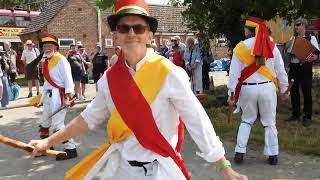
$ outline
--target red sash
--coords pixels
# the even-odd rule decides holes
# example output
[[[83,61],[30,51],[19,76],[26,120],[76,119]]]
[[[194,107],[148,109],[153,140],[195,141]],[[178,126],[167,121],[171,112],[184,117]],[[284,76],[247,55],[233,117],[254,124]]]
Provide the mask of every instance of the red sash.
[[[47,82],[54,87],[59,89],[60,98],[61,102],[61,106],[63,105],[65,96],[65,88],[59,87],[51,78],[49,72],[49,67],[48,69],[49,64],[49,60],[53,57],[45,59],[45,61],[43,67],[43,74]]]
[[[171,157],[177,165],[181,170],[187,180],[190,180],[190,177],[186,168],[183,160],[177,151],[175,151],[162,135],[157,126],[153,117],[151,108],[138,87],[135,82],[133,78],[129,72],[125,64],[124,58],[124,54],[122,51],[117,62],[113,67],[108,70],[106,74],[108,82],[110,93],[113,101],[117,110],[122,118],[126,124],[132,131],[141,145],[145,148],[164,157]],[[182,143],[178,141],[176,149],[181,150]],[[184,126],[180,123],[179,127],[180,131],[178,134],[182,135],[181,128]]]
[[[254,73],[262,66],[260,65],[256,65],[256,62],[253,63],[246,67],[241,71],[241,75],[237,84],[235,91],[235,104],[238,101],[241,89],[242,86],[244,81],[248,78]]]

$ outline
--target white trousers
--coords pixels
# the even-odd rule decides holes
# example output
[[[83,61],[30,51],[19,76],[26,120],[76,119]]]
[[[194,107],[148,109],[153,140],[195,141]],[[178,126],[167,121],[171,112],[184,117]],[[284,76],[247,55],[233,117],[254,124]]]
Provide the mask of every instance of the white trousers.
[[[43,102],[44,110],[42,115],[40,118],[40,125],[45,128],[50,128],[50,132],[55,132],[60,130],[65,127],[65,126],[64,122],[67,111],[67,109],[61,110],[61,111],[50,118],[48,117],[51,115],[61,107],[61,102],[59,93],[58,89],[54,89],[53,88],[51,97],[49,97],[49,93],[43,93]],[[76,148],[74,141],[71,139],[63,143],[65,149],[72,149]]]
[[[131,166],[127,160],[121,157],[120,153],[122,149],[123,144],[115,144],[111,145],[109,149],[108,149],[94,166],[88,173],[84,178],[84,180],[90,180],[95,178],[98,173],[102,171],[102,175],[99,180],[172,180],[184,180],[186,179],[180,169],[170,157],[167,158],[159,156],[157,160],[145,165],[143,167]]]
[[[251,129],[253,125],[257,118],[258,112],[260,115],[260,120],[264,128],[265,132],[265,139],[264,154],[268,156],[277,155],[279,154],[279,149],[277,133],[276,122],[276,113],[277,99],[276,88],[274,84],[271,82],[266,84],[254,85],[243,85],[241,90],[239,102],[242,110],[241,123],[239,127],[237,138],[237,144],[235,148],[235,152],[246,153],[246,148],[250,134]]]
[[[196,68],[192,71],[191,82],[191,88],[194,93],[198,92],[197,91],[201,93],[203,92],[202,75],[202,63],[197,63]]]

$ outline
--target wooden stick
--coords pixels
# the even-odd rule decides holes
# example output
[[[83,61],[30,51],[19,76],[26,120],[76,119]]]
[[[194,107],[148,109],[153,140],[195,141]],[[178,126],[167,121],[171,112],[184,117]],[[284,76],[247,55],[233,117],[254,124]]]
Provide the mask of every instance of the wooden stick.
[[[232,120],[233,118],[233,112],[234,110],[233,105],[229,105],[229,111],[228,120],[227,121],[229,125]],[[233,101],[234,101],[234,92],[231,92],[231,95],[230,100]]]
[[[294,82],[294,79],[291,79],[289,83],[289,85],[287,89],[284,94],[285,94],[285,95],[289,93]]]
[[[0,135],[0,142],[16,148],[24,150],[30,153],[34,150],[34,147],[30,145],[20,141],[12,139],[2,135]],[[67,155],[66,152],[61,151],[49,150],[49,149],[42,153],[48,156],[61,157],[65,157]]]

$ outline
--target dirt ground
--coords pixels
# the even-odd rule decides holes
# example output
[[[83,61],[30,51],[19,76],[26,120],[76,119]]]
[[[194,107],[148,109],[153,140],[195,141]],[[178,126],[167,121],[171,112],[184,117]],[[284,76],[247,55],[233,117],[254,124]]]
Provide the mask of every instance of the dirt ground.
[[[97,131],[88,133],[75,139],[78,145],[78,149],[79,157],[75,159],[69,160],[62,162],[58,162],[54,159],[49,157],[43,157],[32,159],[25,152],[0,144],[0,180],[57,180],[62,179],[65,172],[84,157],[95,149],[106,140],[105,129],[105,123]],[[280,150],[279,163],[277,166],[271,166],[266,163],[266,158],[263,154],[263,147],[259,147],[254,149],[250,148],[245,158],[244,164],[240,165],[232,165],[236,170],[247,175],[249,179],[256,180],[286,179],[307,180],[320,180],[320,157],[307,156],[298,154],[289,154]],[[24,108],[5,110],[0,110],[0,114],[5,115],[0,120],[0,134],[26,142],[38,138],[38,120],[42,112],[41,108],[28,107]],[[213,165],[205,161],[196,155],[198,148],[189,136],[187,135],[182,153],[189,171],[193,180],[218,180],[223,178],[217,171]],[[70,109],[67,115],[67,123],[85,108],[86,104],[80,104]],[[225,72],[213,72],[215,85],[225,84],[227,78]],[[228,159],[232,160],[234,153],[233,151],[235,142],[223,142],[226,149],[226,155]],[[93,99],[95,92],[94,85],[88,86],[88,97]],[[9,105],[12,106],[22,104],[27,102],[27,98],[23,98]],[[26,88],[21,88],[21,97],[26,97],[28,92]],[[55,149],[62,149],[58,145]]]

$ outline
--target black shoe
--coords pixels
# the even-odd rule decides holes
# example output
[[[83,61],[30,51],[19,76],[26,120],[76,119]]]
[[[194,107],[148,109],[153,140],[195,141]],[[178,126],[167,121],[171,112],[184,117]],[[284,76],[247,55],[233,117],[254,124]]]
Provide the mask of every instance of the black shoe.
[[[273,155],[275,156],[269,156],[268,163],[268,164],[273,165],[277,165],[278,161],[277,155]]]
[[[68,154],[65,156],[58,156],[56,157],[56,161],[61,161],[74,158],[78,156],[77,153],[77,152],[76,148],[72,149],[65,149],[65,152]]]
[[[30,92],[29,91],[28,98],[32,97],[32,92]]]
[[[304,117],[302,123],[303,126],[305,127],[309,127],[311,124],[311,119],[309,118]]]
[[[244,153],[242,153],[236,152],[234,159],[234,162],[238,164],[240,164],[244,161],[243,160]]]
[[[293,115],[287,119],[286,122],[293,122],[298,121],[300,117],[299,116],[295,116]]]

